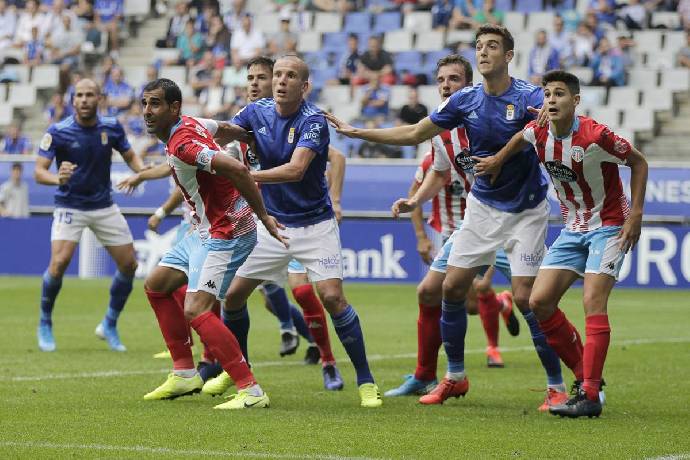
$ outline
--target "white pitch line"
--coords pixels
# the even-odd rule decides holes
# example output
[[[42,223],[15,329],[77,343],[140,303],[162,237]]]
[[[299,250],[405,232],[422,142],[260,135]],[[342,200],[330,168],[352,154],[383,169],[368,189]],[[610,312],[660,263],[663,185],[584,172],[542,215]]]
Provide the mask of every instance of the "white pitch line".
[[[54,449],[77,450],[86,450],[164,454],[170,455],[178,457],[185,456],[207,456],[236,458],[240,457],[247,458],[295,459],[352,460],[376,460],[375,458],[369,457],[347,457],[334,455],[294,454],[283,454],[241,451],[229,451],[194,449],[176,449],[161,447],[135,446],[120,446],[96,444],[63,444],[39,442],[26,442],[0,441],[0,447],[11,447],[31,449]]]
[[[651,457],[646,460],[681,460],[690,459],[690,453],[679,453],[677,454],[670,454],[662,456],[656,457]]]
[[[120,371],[115,370],[91,372],[73,373],[49,374],[38,376],[26,376],[0,377],[0,382],[6,381],[17,382],[88,378],[98,378],[161,374],[170,372],[169,368],[168,369]],[[690,338],[678,337],[672,338],[648,338],[623,340],[612,343],[610,347],[652,344],[671,343],[686,343],[690,342]],[[416,353],[404,353],[402,354],[376,354],[367,356],[369,361],[380,361],[394,359],[412,359],[417,357]],[[304,366],[303,362],[291,361],[266,361],[262,362],[251,363],[253,367]],[[534,346],[523,346],[519,347],[501,347],[501,352],[525,352],[534,350]],[[469,349],[465,350],[465,354],[481,354],[485,353],[485,349]]]

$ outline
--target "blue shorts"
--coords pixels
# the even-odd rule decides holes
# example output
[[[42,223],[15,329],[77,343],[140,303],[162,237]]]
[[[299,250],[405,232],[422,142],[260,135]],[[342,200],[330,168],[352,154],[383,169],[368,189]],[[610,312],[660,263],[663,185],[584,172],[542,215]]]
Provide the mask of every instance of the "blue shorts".
[[[622,226],[606,226],[587,232],[573,232],[563,229],[559,236],[549,249],[539,269],[561,269],[573,271],[583,277],[585,273],[602,274],[609,275],[617,279],[624,259],[625,254],[619,247],[619,242],[617,236]]]
[[[445,274],[447,270],[447,264],[455,236],[460,232],[457,229],[445,242],[440,251],[438,252],[433,261],[430,268],[431,270]],[[512,274],[511,273],[510,264],[506,255],[503,249],[499,249],[496,253],[496,259],[494,265],[510,282]],[[480,271],[479,274],[483,276],[490,266],[483,266]]]
[[[184,220],[183,219],[177,227],[177,231],[175,237],[175,239],[172,244],[173,247],[183,239],[189,233],[192,228],[192,224]]]
[[[238,268],[244,263],[256,244],[256,230],[230,240],[225,240],[209,238],[203,241],[197,232],[193,232],[187,235],[170,250],[166,254],[159,263],[160,266],[169,267],[183,272],[187,275],[188,283],[187,292],[205,291],[214,295],[218,300],[223,300],[227,290]]]

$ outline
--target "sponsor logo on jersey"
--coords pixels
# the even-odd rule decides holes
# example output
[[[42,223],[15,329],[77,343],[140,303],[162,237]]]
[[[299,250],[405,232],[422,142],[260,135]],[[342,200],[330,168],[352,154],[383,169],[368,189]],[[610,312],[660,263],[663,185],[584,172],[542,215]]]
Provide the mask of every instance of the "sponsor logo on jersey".
[[[508,104],[506,107],[506,120],[508,120],[509,121],[514,119],[515,115],[515,106],[512,104]]]
[[[47,150],[51,147],[52,143],[52,135],[48,133],[45,133],[45,134],[41,140],[40,144],[40,148],[43,150]]]
[[[312,123],[309,127],[309,131],[303,135],[303,140],[311,140],[315,143],[319,143],[321,134],[322,124],[318,123]]]
[[[101,142],[104,146],[108,144],[108,136],[106,132],[104,131],[102,131],[101,134]]]
[[[585,152],[583,148],[580,146],[573,146],[570,152],[571,157],[574,162],[580,162],[583,160]]]
[[[561,161],[556,160],[545,162],[545,167],[547,171],[553,179],[564,182],[573,182],[577,181],[578,177],[577,173],[571,169],[564,165],[563,165]]]
[[[70,145],[70,147],[74,149],[79,149],[80,147],[80,143],[79,145],[78,141],[73,141]]]
[[[456,155],[454,159],[456,166],[466,172],[472,172],[474,169],[474,162],[471,158],[469,149],[465,148],[460,154]]]
[[[479,118],[476,112],[474,110],[468,115],[468,119],[477,119]]]

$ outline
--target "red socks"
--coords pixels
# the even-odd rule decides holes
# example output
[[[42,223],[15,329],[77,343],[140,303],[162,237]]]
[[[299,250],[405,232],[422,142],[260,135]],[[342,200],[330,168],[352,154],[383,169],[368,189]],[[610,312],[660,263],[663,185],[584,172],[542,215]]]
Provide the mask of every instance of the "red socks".
[[[438,352],[442,342],[441,338],[440,321],[442,311],[440,305],[436,306],[426,305],[419,303],[419,315],[417,325],[418,351],[417,358],[417,365],[414,376],[416,379],[428,381],[436,379]]]
[[[215,358],[207,346],[204,345],[203,350],[202,356],[202,360],[209,363],[213,363],[215,360]],[[220,301],[216,300],[213,306],[211,311],[214,315],[220,319],[220,310],[221,306]]]
[[[499,315],[502,308],[502,304],[493,290],[490,290],[486,293],[477,295],[479,315],[487,338],[488,346],[491,347],[498,347],[499,321]]]
[[[177,370],[190,369],[194,369],[194,362],[191,349],[191,336],[189,332],[189,325],[180,306],[173,296],[171,295],[146,290],[146,294],[157,318],[159,326],[167,346],[171,353],[173,364],[173,368]]]
[[[570,323],[561,310],[557,308],[553,315],[545,321],[540,321],[539,326],[547,338],[547,342],[556,352],[560,358],[573,372],[577,380],[582,381],[584,377],[583,374],[583,348],[580,336],[574,326]]]
[[[583,360],[584,379],[582,387],[590,400],[598,400],[598,393],[600,388],[601,378],[609,344],[610,340],[610,327],[607,314],[596,314],[585,317],[586,331],[586,342],[584,347]]]
[[[328,329],[328,325],[325,314],[324,308],[317,296],[311,284],[305,284],[292,289],[293,296],[303,310],[304,319],[315,342],[319,350],[322,364],[335,363],[335,359],[332,353],[329,337]]]
[[[183,285],[171,293],[172,296],[177,303],[182,312],[184,313],[184,306],[187,288],[187,284],[183,284]],[[191,328],[188,324],[187,326],[189,334],[190,346],[194,344],[193,339],[191,332]]]
[[[236,338],[225,326],[219,318],[210,310],[194,318],[190,323],[191,325],[199,335],[202,341],[210,350],[213,355],[220,363],[222,367],[230,376],[235,383],[238,389],[246,388],[257,383],[243,356]]]

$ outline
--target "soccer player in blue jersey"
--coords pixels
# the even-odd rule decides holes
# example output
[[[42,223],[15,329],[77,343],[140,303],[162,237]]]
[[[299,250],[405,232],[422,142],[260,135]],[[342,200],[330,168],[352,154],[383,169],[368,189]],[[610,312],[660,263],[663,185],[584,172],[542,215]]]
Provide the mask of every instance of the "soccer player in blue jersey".
[[[548,217],[547,186],[533,151],[529,148],[514,156],[493,185],[484,177],[477,177],[469,194],[464,222],[455,239],[448,260],[448,269],[443,285],[441,328],[442,339],[448,359],[448,369],[445,377],[433,391],[419,400],[426,404],[441,404],[449,397],[464,396],[470,388],[464,365],[464,345],[467,326],[466,295],[481,267],[494,264],[497,250],[503,248],[508,257],[512,274],[512,290],[515,302],[529,325],[534,344],[547,375],[547,404],[557,404],[567,399],[558,357],[548,345],[528,304],[531,288],[545,251],[544,243]],[[501,26],[484,24],[476,33],[476,60],[483,82],[455,93],[441,104],[437,110],[417,124],[386,129],[356,129],[329,115],[329,119],[342,134],[375,142],[397,145],[416,145],[448,129],[463,125],[470,141],[471,154],[478,157],[493,155],[532,119],[543,102],[543,89],[509,76],[508,66],[514,55],[514,41],[509,31]],[[399,212],[410,212],[414,207],[400,203]]]
[[[329,197],[324,174],[326,166],[329,138],[328,128],[323,113],[315,106],[305,101],[304,96],[308,89],[309,69],[303,61],[295,56],[286,56],[276,60],[272,80],[273,98],[259,100],[248,105],[233,118],[233,123],[253,133],[262,170],[251,172],[254,179],[261,184],[261,191],[268,209],[286,226],[286,235],[289,239],[289,248],[274,245],[266,236],[265,230],[259,226],[257,246],[238,272],[226,296],[226,310],[240,311],[251,292],[263,281],[284,282],[286,264],[293,258],[302,263],[332,319],[337,333],[355,368],[362,407],[381,407],[382,399],[367,362],[364,340],[357,313],[345,298],[342,287],[343,272],[339,231]],[[234,333],[247,336],[248,327]]]
[[[44,274],[40,307],[40,321],[37,332],[39,348],[43,351],[54,351],[56,347],[52,327],[52,313],[55,301],[62,285],[62,277],[71,260],[84,228],[90,228],[115,261],[117,268],[110,289],[110,302],[105,317],[96,329],[96,336],[107,341],[110,348],[115,351],[125,351],[117,330],[117,321],[131,291],[137,265],[131,232],[120,210],[112,201],[110,174],[113,149],[117,150],[131,169],[136,172],[142,169],[142,163],[127,141],[124,130],[117,119],[97,116],[97,109],[102,96],[99,86],[91,79],[82,79],[76,85],[73,100],[75,114],[60,122],[50,126],[41,141],[35,168],[35,178],[38,183],[58,187],[55,197],[55,208],[51,232],[51,256],[48,268]],[[56,175],[48,170],[55,158],[58,170]]]

